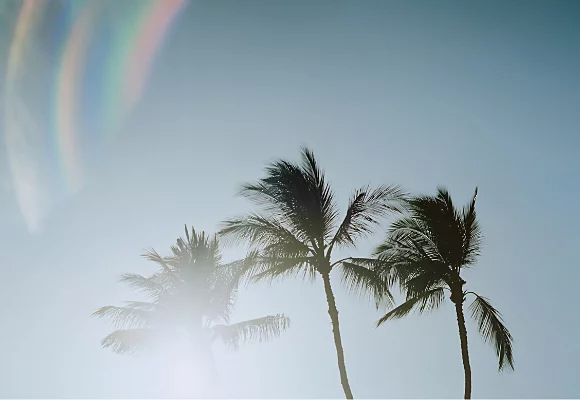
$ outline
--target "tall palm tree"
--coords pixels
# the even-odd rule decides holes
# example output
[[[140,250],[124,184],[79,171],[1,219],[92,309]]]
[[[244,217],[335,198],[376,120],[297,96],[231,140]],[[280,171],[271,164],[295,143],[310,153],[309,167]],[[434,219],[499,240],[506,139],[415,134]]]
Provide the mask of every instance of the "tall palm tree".
[[[222,265],[217,237],[210,237],[203,232],[197,233],[192,227],[191,232],[185,227],[185,238],[179,238],[176,245],[171,246],[171,257],[162,257],[154,250],[147,251],[143,256],[159,265],[158,271],[147,277],[137,274],[123,274],[121,281],[146,295],[146,301],[132,301],[121,307],[111,306],[102,307],[92,314],[97,317],[106,317],[112,320],[116,329],[102,340],[102,346],[120,354],[138,353],[179,337],[186,337],[190,343],[195,361],[204,367],[209,378],[215,382],[217,375],[210,345],[218,338],[227,346],[234,349],[247,342],[267,340],[276,337],[289,326],[289,320],[282,315],[269,316],[233,324],[229,324],[236,298],[238,283],[236,270],[245,267],[242,261]]]
[[[460,211],[455,207],[447,190],[439,187],[436,196],[418,196],[408,200],[410,215],[400,219],[391,226],[386,239],[375,251],[380,261],[374,271],[381,272],[386,279],[392,282],[398,281],[406,294],[406,301],[386,314],[377,323],[377,327],[391,319],[404,317],[415,308],[421,313],[432,310],[440,306],[444,300],[444,290],[450,291],[450,300],[454,303],[458,325],[465,379],[464,399],[470,399],[472,386],[466,327],[463,306],[467,296],[472,295],[474,299],[469,308],[483,338],[493,344],[499,361],[499,371],[507,367],[514,369],[514,361],[512,345],[513,339],[503,322],[500,312],[491,305],[488,299],[473,292],[463,289],[466,282],[461,276],[462,271],[474,265],[479,254],[482,237],[475,209],[477,188],[470,203]]]
[[[392,297],[386,285],[375,272],[364,266],[352,263],[349,258],[332,261],[333,250],[339,247],[354,247],[356,239],[366,235],[391,211],[400,210],[403,193],[397,186],[381,186],[375,189],[367,187],[357,190],[351,198],[344,218],[340,221],[333,193],[311,151],[302,148],[302,162],[298,164],[282,160],[273,163],[266,168],[266,177],[257,182],[243,185],[240,194],[246,197],[259,207],[260,212],[228,220],[220,234],[235,240],[248,242],[253,252],[253,267],[245,272],[253,281],[289,277],[301,274],[305,278],[315,279],[317,275],[321,276],[324,286],[336,349],[340,379],[346,398],[352,399],[353,395],[347,376],[337,308],[329,275],[336,268],[340,269],[343,281],[349,289],[359,294],[367,293],[373,295],[376,301],[390,301]]]

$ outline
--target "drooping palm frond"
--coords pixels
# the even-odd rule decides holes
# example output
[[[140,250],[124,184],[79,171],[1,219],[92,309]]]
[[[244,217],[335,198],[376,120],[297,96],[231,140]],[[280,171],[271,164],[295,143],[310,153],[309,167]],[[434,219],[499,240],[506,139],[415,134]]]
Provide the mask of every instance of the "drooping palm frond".
[[[226,227],[219,233],[225,236],[233,236],[239,239],[246,239],[252,246],[253,252],[245,260],[246,267],[242,275],[247,278],[244,283],[265,279],[270,280],[278,277],[296,274],[303,270],[306,276],[312,277],[309,261],[315,250],[299,240],[293,233],[273,218],[268,218],[257,215],[250,215],[241,219],[226,221]]]
[[[450,268],[439,261],[437,256],[433,257],[427,253],[422,245],[416,242],[414,238],[409,237],[396,242],[390,238],[386,239],[381,246],[380,251],[376,262],[372,263],[374,269],[379,273],[384,276],[390,285],[399,284],[402,289],[413,293],[411,297],[418,293],[422,290],[429,287],[429,282],[443,282],[447,283],[451,282],[453,273]],[[424,287],[416,286],[421,281],[427,282]],[[414,284],[410,287],[408,281],[413,279]]]
[[[135,304],[129,304],[124,307],[109,306],[101,307],[91,315],[100,318],[109,318],[112,322],[114,327],[118,329],[135,328],[144,328],[154,326],[155,310],[155,305],[151,303],[148,309],[143,306],[139,306]]]
[[[159,342],[159,334],[154,330],[149,328],[147,329],[131,329],[117,330],[108,335],[101,341],[101,345],[105,348],[108,348],[118,354],[138,354],[145,351],[149,351],[155,347]]]
[[[435,234],[426,222],[414,217],[407,217],[399,219],[391,224],[387,238],[375,251],[375,255],[386,260],[392,254],[397,254],[400,258],[402,251],[409,252],[409,256],[416,258],[426,258],[437,261],[446,262],[445,258],[438,246],[438,239],[434,236]]]
[[[230,325],[217,325],[212,328],[215,338],[221,339],[224,344],[232,349],[238,349],[241,345],[256,342],[267,341],[277,337],[290,326],[290,320],[282,314],[272,316],[268,316],[261,318],[245,321]]]
[[[377,310],[383,305],[389,308],[393,306],[394,299],[389,289],[389,283],[385,276],[375,271],[364,266],[363,263],[358,263],[353,259],[350,261],[343,261],[340,266],[342,282],[348,291],[358,296],[366,296],[374,300]]]
[[[380,258],[356,257],[351,257],[346,260],[359,265],[366,267],[364,268],[370,269],[377,273],[381,273],[385,270],[389,269],[391,265],[388,261]],[[389,286],[391,286],[393,282],[389,282]]]
[[[444,294],[445,289],[442,287],[436,287],[424,293],[425,294],[429,293],[427,296],[422,296],[421,303],[419,309],[419,313],[429,312],[434,310],[438,308],[443,302],[445,298],[445,292]]]
[[[381,325],[385,322],[391,319],[396,319],[404,317],[410,313],[416,306],[419,306],[418,310],[421,313],[435,309],[441,304],[444,299],[444,290],[441,286],[427,291],[416,297],[409,298],[403,303],[387,313],[377,321],[376,327]]]
[[[289,254],[301,254],[310,252],[312,249],[297,237],[281,223],[272,217],[268,218],[257,214],[251,214],[241,218],[230,219],[224,222],[224,227],[219,233],[222,237],[238,242],[245,241],[254,247],[267,247],[274,248],[281,252],[285,252]]]
[[[260,269],[255,269],[254,274],[251,279],[254,282],[266,281],[270,283],[279,278],[285,278],[293,276],[298,276],[302,272],[304,279],[314,280],[316,276],[316,270],[313,263],[314,257],[283,257],[279,258],[275,257],[259,257]]]
[[[450,269],[440,263],[427,260],[419,260],[411,264],[405,265],[405,269],[399,273],[401,284],[408,298],[415,297],[431,289],[439,287],[448,286],[451,281],[450,273]]]
[[[405,275],[401,276],[401,274],[408,274],[410,269],[395,260],[390,260],[379,258],[350,258],[349,260],[353,263],[364,267],[371,270],[378,275],[383,282],[385,282],[388,288],[392,288],[395,284],[403,282]]]
[[[469,308],[472,312],[472,316],[477,322],[479,331],[486,342],[491,342],[495,349],[498,360],[498,370],[503,370],[506,366],[513,370],[514,368],[513,343],[513,339],[510,333],[503,323],[503,319],[500,312],[495,309],[489,302],[489,300],[472,292],[468,292],[476,296]]]

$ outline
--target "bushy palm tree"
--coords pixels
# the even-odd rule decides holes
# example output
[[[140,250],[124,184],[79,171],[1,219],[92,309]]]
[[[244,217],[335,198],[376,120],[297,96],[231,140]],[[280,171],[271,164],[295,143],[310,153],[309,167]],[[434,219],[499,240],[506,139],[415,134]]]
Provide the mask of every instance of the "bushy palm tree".
[[[369,268],[350,262],[350,258],[332,261],[333,250],[339,247],[353,247],[357,239],[368,234],[390,211],[399,210],[403,193],[397,186],[381,186],[375,189],[367,187],[356,191],[350,201],[344,218],[340,221],[333,193],[311,151],[302,148],[302,162],[298,164],[283,160],[272,163],[266,170],[266,177],[255,183],[243,185],[240,194],[248,198],[260,208],[260,213],[255,213],[226,221],[221,234],[238,241],[248,242],[252,251],[253,268],[247,270],[247,275],[254,280],[294,277],[301,274],[305,278],[313,279],[319,274],[323,281],[332,326],[341,382],[346,398],[353,398],[347,374],[339,325],[338,312],[329,276],[335,268],[339,268],[346,287],[359,293],[363,292],[373,295],[376,301],[390,301],[391,296],[385,283]]]
[[[171,247],[172,256],[162,257],[154,250],[149,251],[143,256],[159,265],[158,271],[147,277],[137,274],[123,274],[121,281],[146,295],[146,301],[132,301],[121,307],[107,306],[99,309],[92,315],[111,319],[116,329],[102,340],[102,346],[120,354],[141,352],[176,338],[180,335],[189,339],[196,362],[206,368],[206,372],[213,380],[217,378],[210,345],[218,338],[232,350],[245,343],[266,340],[276,337],[289,326],[289,320],[282,315],[269,316],[233,324],[228,323],[235,303],[238,284],[237,269],[243,268],[243,262],[222,264],[217,237],[210,237],[203,232],[197,233],[192,227],[191,232],[185,227],[185,238],[179,238],[176,245]]]
[[[378,321],[377,326],[391,319],[404,317],[414,309],[422,313],[439,307],[445,299],[444,290],[450,291],[450,300],[454,303],[458,325],[465,379],[464,398],[471,398],[471,371],[463,306],[467,296],[472,295],[474,299],[469,308],[483,338],[493,344],[499,361],[499,371],[507,367],[514,369],[514,360],[512,346],[512,337],[503,322],[501,314],[491,305],[488,299],[473,292],[464,290],[465,282],[461,276],[461,271],[474,265],[479,254],[482,237],[475,210],[477,188],[470,203],[461,210],[456,209],[448,192],[444,188],[439,188],[436,196],[418,196],[408,200],[410,215],[400,219],[391,226],[386,239],[377,249],[376,253],[380,262],[376,264],[376,271],[380,271],[386,279],[392,282],[398,281],[406,294],[406,301],[386,314]]]

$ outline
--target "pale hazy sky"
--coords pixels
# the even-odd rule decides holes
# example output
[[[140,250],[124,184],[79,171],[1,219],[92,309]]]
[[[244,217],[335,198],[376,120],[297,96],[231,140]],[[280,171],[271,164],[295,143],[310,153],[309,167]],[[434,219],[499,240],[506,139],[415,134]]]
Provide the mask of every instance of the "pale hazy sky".
[[[580,329],[577,292],[580,279],[578,190],[580,167],[580,2],[574,1],[214,1],[192,2],[173,29],[140,105],[110,152],[102,154],[79,195],[62,201],[47,217],[39,234],[29,234],[8,181],[5,147],[1,147],[2,195],[0,214],[0,316],[0,397],[147,397],[163,395],[151,360],[119,356],[100,348],[99,341],[110,329],[106,322],[88,317],[97,307],[131,299],[131,294],[116,282],[122,272],[150,273],[152,267],[138,255],[151,245],[163,254],[181,233],[185,224],[215,232],[223,219],[249,210],[250,204],[234,196],[240,183],[260,178],[266,162],[282,157],[297,159],[300,145],[308,144],[324,167],[343,206],[354,188],[370,183],[400,183],[413,192],[433,193],[438,185],[446,185],[457,202],[464,203],[479,185],[478,210],[486,240],[478,266],[466,275],[469,289],[488,297],[503,314],[515,340],[515,372],[498,373],[494,350],[480,339],[474,323],[468,322],[474,398],[579,397]],[[450,303],[428,316],[413,316],[373,328],[379,315],[370,304],[344,294],[334,276],[348,372],[355,397],[383,398],[460,397],[463,392],[463,373],[455,316]],[[278,340],[232,353],[214,346],[226,397],[343,397],[321,280],[314,283],[286,282],[242,292],[234,318],[244,319],[282,311],[292,319],[292,328]],[[380,232],[354,253],[366,256],[383,236]],[[239,249],[225,251],[228,259],[243,254]]]

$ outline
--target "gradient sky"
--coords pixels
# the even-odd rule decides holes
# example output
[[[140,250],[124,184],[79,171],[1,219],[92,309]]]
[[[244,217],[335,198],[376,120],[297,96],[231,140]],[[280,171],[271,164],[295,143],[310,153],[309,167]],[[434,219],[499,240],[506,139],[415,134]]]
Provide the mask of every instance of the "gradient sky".
[[[502,313],[515,339],[516,372],[498,373],[494,350],[480,339],[473,321],[468,321],[474,398],[560,398],[580,396],[580,325],[577,290],[580,277],[578,196],[580,165],[580,1],[532,1],[211,1],[194,2],[185,10],[161,54],[144,97],[110,153],[103,155],[83,190],[54,209],[38,234],[28,234],[6,174],[5,153],[1,154],[0,248],[2,253],[0,288],[0,397],[160,397],[165,393],[152,358],[131,359],[100,348],[99,341],[110,329],[106,322],[88,317],[97,307],[131,299],[131,294],[116,281],[123,272],[149,273],[152,267],[138,255],[151,245],[163,254],[183,231],[183,223],[214,232],[222,219],[250,210],[250,204],[234,196],[240,183],[261,178],[265,163],[281,157],[297,159],[302,143],[313,149],[344,206],[353,189],[368,183],[400,183],[413,192],[433,193],[438,185],[446,185],[457,202],[464,203],[479,185],[478,210],[486,240],[478,266],[466,275],[467,287],[489,298]],[[277,341],[230,352],[215,344],[218,367],[227,397],[343,397],[321,280],[312,284],[293,281],[249,288],[240,295],[235,320],[282,312],[292,319],[292,328]],[[383,398],[460,397],[463,392],[463,373],[455,316],[450,303],[428,316],[413,316],[373,328],[380,314],[368,303],[343,293],[334,277],[348,372],[355,397]],[[356,255],[367,255],[384,235],[379,233],[359,246]],[[244,249],[227,249],[227,259],[242,255]]]

